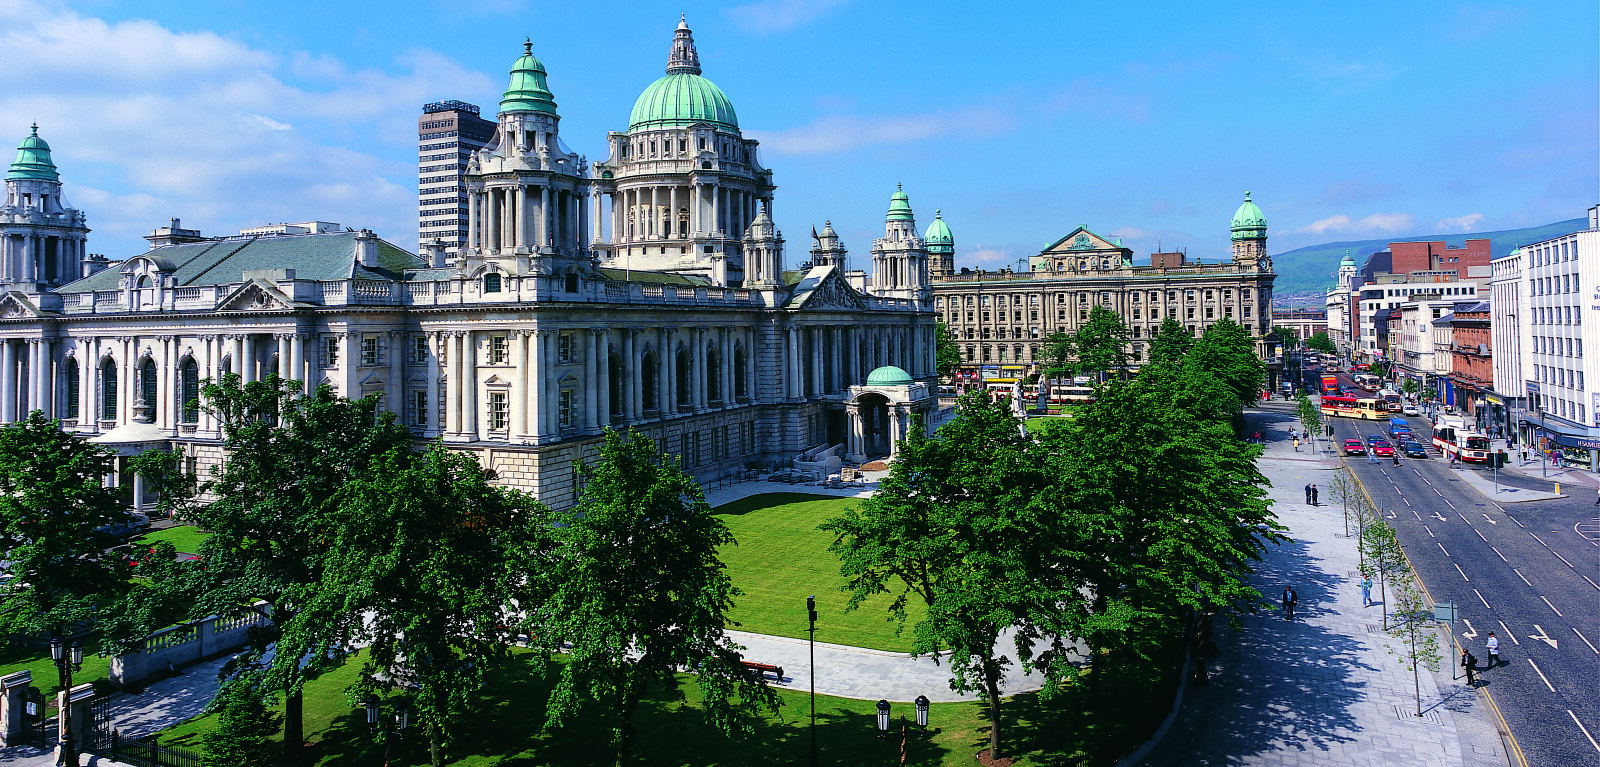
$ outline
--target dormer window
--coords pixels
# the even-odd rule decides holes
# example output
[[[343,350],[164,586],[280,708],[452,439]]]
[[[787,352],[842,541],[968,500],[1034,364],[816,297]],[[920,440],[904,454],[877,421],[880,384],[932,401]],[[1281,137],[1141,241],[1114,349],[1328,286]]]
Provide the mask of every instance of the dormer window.
[[[495,272],[489,272],[484,275],[482,282],[482,288],[484,293],[497,293],[502,291],[502,276]]]

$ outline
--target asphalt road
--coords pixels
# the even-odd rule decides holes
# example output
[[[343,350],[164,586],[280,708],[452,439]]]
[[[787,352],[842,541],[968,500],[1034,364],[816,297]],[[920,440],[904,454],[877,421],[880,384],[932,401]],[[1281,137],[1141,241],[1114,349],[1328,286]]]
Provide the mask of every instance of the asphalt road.
[[[1456,640],[1479,658],[1480,675],[1532,766],[1600,766],[1600,520],[1596,520],[1595,491],[1589,487],[1574,488],[1571,498],[1503,505],[1494,503],[1457,477],[1442,459],[1403,459],[1398,467],[1386,458],[1376,465],[1354,455],[1346,460],[1379,507],[1385,509],[1412,563],[1435,602],[1456,602],[1461,619],[1455,625]],[[1334,418],[1335,440],[1368,435],[1387,429],[1387,423]],[[1501,666],[1489,670],[1484,642],[1491,630],[1500,638]],[[1506,482],[1548,490],[1550,485],[1534,479],[1507,476]],[[1410,418],[1414,433],[1423,438],[1431,433],[1426,418]]]

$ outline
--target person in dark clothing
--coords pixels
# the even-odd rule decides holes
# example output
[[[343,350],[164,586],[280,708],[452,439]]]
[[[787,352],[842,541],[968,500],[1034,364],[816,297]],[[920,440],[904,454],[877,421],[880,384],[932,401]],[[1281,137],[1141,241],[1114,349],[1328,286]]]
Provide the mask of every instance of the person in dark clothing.
[[[1477,660],[1469,651],[1463,648],[1460,664],[1465,670],[1466,677],[1468,686],[1475,686],[1475,671]]]
[[[1293,621],[1295,607],[1297,603],[1297,595],[1291,586],[1286,586],[1282,598],[1282,603],[1286,620]]]
[[[1308,505],[1312,504],[1312,486],[1308,483],[1304,488],[1305,500]]]
[[[1319,506],[1319,488],[1314,484],[1310,485],[1311,495],[1311,506]]]

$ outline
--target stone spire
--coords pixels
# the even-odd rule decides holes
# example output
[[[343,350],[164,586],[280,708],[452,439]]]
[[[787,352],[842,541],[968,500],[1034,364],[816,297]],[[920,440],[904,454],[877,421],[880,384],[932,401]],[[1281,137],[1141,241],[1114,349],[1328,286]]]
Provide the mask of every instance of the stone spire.
[[[687,25],[685,17],[681,16],[679,24],[676,28],[666,70],[667,75],[683,73],[700,75],[701,71],[697,51],[694,45],[691,31]]]

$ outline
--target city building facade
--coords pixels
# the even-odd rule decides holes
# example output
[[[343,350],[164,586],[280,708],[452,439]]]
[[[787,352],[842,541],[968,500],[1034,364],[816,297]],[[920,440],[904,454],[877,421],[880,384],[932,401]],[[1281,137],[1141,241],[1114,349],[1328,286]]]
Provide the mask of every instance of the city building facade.
[[[1479,430],[1494,431],[1495,420],[1488,406],[1486,395],[1493,385],[1492,339],[1490,331],[1490,301],[1459,303],[1451,313],[1451,371],[1449,376],[1450,396],[1449,402],[1465,415],[1476,418]]]
[[[1526,321],[1527,285],[1523,273],[1526,258],[1524,249],[1516,246],[1510,253],[1491,262],[1490,300],[1491,310],[1491,341],[1493,348],[1493,387],[1485,396],[1493,414],[1493,419],[1499,429],[1506,434],[1516,434],[1520,413],[1527,405],[1521,328]]]
[[[496,122],[482,119],[477,105],[454,100],[426,104],[418,121],[418,243],[438,240],[449,251],[459,250],[465,244],[468,225],[467,194],[465,179],[466,168],[474,154],[488,144],[496,129]]]

